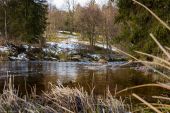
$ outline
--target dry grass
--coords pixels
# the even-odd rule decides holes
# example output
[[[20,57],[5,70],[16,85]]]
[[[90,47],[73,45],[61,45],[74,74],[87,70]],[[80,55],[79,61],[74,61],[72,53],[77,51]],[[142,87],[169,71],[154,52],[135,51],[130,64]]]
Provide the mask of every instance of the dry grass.
[[[142,102],[149,107],[149,108],[158,113],[163,113],[161,111],[156,108],[146,101],[140,97],[136,94],[132,94],[132,96],[133,96]]]
[[[7,43],[12,43],[18,45],[20,45],[21,43],[25,44],[24,43],[26,44],[26,42],[24,42],[19,39],[13,38],[5,39],[4,37],[0,37],[0,45],[5,45]]]
[[[98,97],[93,96],[93,94],[89,95],[81,88],[82,89],[63,87],[61,84],[57,85],[50,84],[50,86],[51,90],[49,92],[45,92],[40,96],[35,95],[35,92],[32,92],[32,94],[28,96],[29,95],[21,97],[23,98],[20,97],[17,89],[14,89],[13,83],[13,79],[14,78],[10,77],[7,82],[5,86],[2,94],[0,94],[0,113],[51,113],[125,113],[125,108],[124,103],[115,99],[110,93],[108,90],[107,96],[105,99]]]

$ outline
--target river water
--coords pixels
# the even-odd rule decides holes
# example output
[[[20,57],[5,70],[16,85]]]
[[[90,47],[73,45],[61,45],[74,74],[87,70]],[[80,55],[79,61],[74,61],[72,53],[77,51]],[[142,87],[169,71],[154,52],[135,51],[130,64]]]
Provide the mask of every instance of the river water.
[[[109,65],[101,65],[93,63],[87,63],[69,62],[65,62],[43,61],[33,61],[29,62],[19,61],[3,61],[5,62],[0,62],[0,89],[1,93],[4,87],[4,84],[7,79],[7,76],[13,76],[14,80],[15,88],[19,89],[20,93],[25,95],[26,91],[30,93],[33,86],[35,86],[37,94],[41,94],[42,91],[48,91],[49,89],[49,83],[53,83],[56,84],[60,81],[64,86],[75,87],[83,87],[86,91],[90,92],[94,87],[94,94],[97,95],[105,95],[106,90],[109,88],[110,92],[113,94],[117,91],[121,90],[125,88],[137,85],[149,83],[154,83],[158,81],[159,77],[155,75],[143,73],[129,68],[117,68],[116,64],[117,65],[119,65],[123,63],[124,62],[117,62],[109,63]],[[159,91],[158,90],[153,88],[143,88],[145,89],[134,90],[132,91],[145,95],[149,95],[156,94],[154,93]]]

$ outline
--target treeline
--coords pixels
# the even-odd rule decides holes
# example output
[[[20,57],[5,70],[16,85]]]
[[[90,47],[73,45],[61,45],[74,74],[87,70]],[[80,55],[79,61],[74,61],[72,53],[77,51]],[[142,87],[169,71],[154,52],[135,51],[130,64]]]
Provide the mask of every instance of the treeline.
[[[0,3],[0,36],[7,40],[12,38],[18,40],[22,40],[30,43],[35,42],[37,42],[41,40],[46,27],[46,21],[47,9],[47,4],[45,0],[1,0]]]
[[[103,5],[102,7],[97,4],[96,4],[95,0],[91,0],[86,6],[82,7],[82,6],[78,4],[74,4],[74,0],[68,0],[66,1],[67,11],[63,11],[51,6],[49,9],[48,23],[49,23],[47,31],[47,34],[48,36],[54,33],[58,30],[63,30],[70,31],[70,33],[74,32],[78,32],[81,33],[82,37],[85,39],[89,40],[90,43],[93,47],[98,39],[103,39],[108,46],[111,44],[112,38],[114,38],[118,32],[118,25],[115,25],[114,21],[117,14],[117,9],[111,1],[109,0],[108,3]]]
[[[12,38],[29,42],[34,42],[43,41],[43,36],[44,30],[47,37],[48,37],[54,34],[55,35],[58,30],[70,31],[70,33],[76,32],[80,33],[83,38],[89,41],[93,47],[97,41],[105,43],[109,49],[111,44],[121,45],[121,49],[133,51],[138,50],[149,53],[160,54],[162,53],[151,38],[150,39],[149,33],[153,33],[163,46],[170,46],[170,32],[163,27],[150,13],[140,6],[134,4],[132,0],[115,0],[115,2],[112,0],[108,0],[108,2],[102,6],[96,4],[95,0],[91,0],[89,3],[82,7],[81,5],[75,3],[75,0],[66,0],[66,6],[67,10],[65,11],[57,9],[53,6],[49,5],[49,8],[45,0],[0,0],[0,36],[7,40]],[[149,8],[168,24],[170,23],[170,0],[137,0]],[[47,19],[47,10],[48,12],[48,22]],[[47,29],[45,28],[48,24]]]
[[[83,37],[89,40],[91,45],[95,45],[97,37],[103,36],[102,37],[107,45],[114,44],[119,45],[120,49],[126,50],[134,54],[133,50],[139,50],[144,52],[157,54],[161,54],[161,52],[149,35],[149,33],[153,33],[155,35],[162,45],[166,46],[170,46],[170,32],[166,29],[147,11],[139,5],[134,4],[132,0],[116,0],[113,4],[113,0],[109,0],[107,4],[106,4],[101,7],[95,3],[95,0],[91,0],[86,6],[82,7],[80,5],[70,4],[75,2],[72,0],[67,0],[66,5],[67,3],[68,11],[62,11],[55,8],[51,8],[49,12],[49,20],[48,33],[58,30],[64,30],[80,32]],[[137,0],[149,8],[168,24],[170,23],[170,0]]]

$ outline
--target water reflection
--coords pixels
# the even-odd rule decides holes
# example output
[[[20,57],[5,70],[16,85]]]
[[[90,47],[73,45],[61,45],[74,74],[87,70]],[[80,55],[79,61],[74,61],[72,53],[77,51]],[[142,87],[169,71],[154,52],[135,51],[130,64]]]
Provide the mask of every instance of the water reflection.
[[[0,65],[0,85],[1,93],[3,88],[5,79],[6,79],[7,73],[7,71],[9,75],[14,75],[15,77],[15,86],[20,88],[19,89],[22,94],[25,94],[26,90],[26,88],[29,93],[31,92],[31,88],[32,86],[36,86],[36,88],[37,94],[41,94],[41,91],[49,91],[48,82],[57,83],[57,80],[59,80],[66,86],[75,87],[79,86],[83,86],[85,90],[89,92],[95,87],[94,94],[97,95],[105,95],[106,89],[109,87],[110,90],[113,95],[115,91],[115,88],[120,90],[125,88],[128,87],[147,83],[151,83],[156,82],[158,78],[154,78],[156,77],[152,75],[146,75],[140,72],[130,69],[117,69],[113,66],[117,65],[117,63],[111,63],[112,65],[108,67],[106,66],[92,66],[91,64],[85,63],[60,62],[41,61],[29,62],[13,62],[9,61],[11,62],[1,62]],[[141,89],[136,92],[138,92],[143,94],[146,95],[153,89],[150,88],[146,88],[142,90]]]
[[[91,91],[93,87],[95,87],[94,94],[103,94],[107,90],[108,86],[113,95],[116,89],[114,88],[117,88],[119,90],[129,87],[133,86],[147,83],[151,83],[155,81],[152,79],[152,75],[144,75],[143,73],[135,71],[136,70],[128,69],[118,69],[113,71],[113,70],[108,69],[105,73],[98,72],[89,70],[88,73],[84,74],[84,73],[81,74],[77,77],[76,82],[77,82],[87,90],[90,92]]]

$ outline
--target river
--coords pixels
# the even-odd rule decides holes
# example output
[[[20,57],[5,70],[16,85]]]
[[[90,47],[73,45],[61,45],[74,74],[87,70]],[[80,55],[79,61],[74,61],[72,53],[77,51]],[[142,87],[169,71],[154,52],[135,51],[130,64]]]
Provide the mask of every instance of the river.
[[[116,65],[122,64],[124,62],[113,62],[108,64],[110,65],[100,65],[96,63],[71,62],[65,62],[43,61],[32,61],[28,62],[20,61],[2,61],[4,62],[0,62],[0,90],[2,93],[4,86],[4,84],[7,79],[7,77],[11,76],[14,77],[14,84],[16,89],[18,89],[21,94],[26,94],[26,92],[31,93],[33,87],[33,85],[36,90],[36,92],[39,96],[44,90],[44,92],[50,90],[49,87],[49,83],[57,84],[60,83],[64,85],[64,86],[73,87],[83,87],[86,91],[90,93],[94,87],[94,95],[105,95],[108,88],[109,88],[110,92],[114,95],[115,91],[118,91],[123,89],[129,87],[142,84],[153,83],[157,82],[159,78],[156,75],[143,73],[130,68],[118,68]],[[142,88],[144,89],[134,90],[134,91],[140,94],[145,95],[149,95],[156,94],[154,93],[159,91],[153,88]]]

